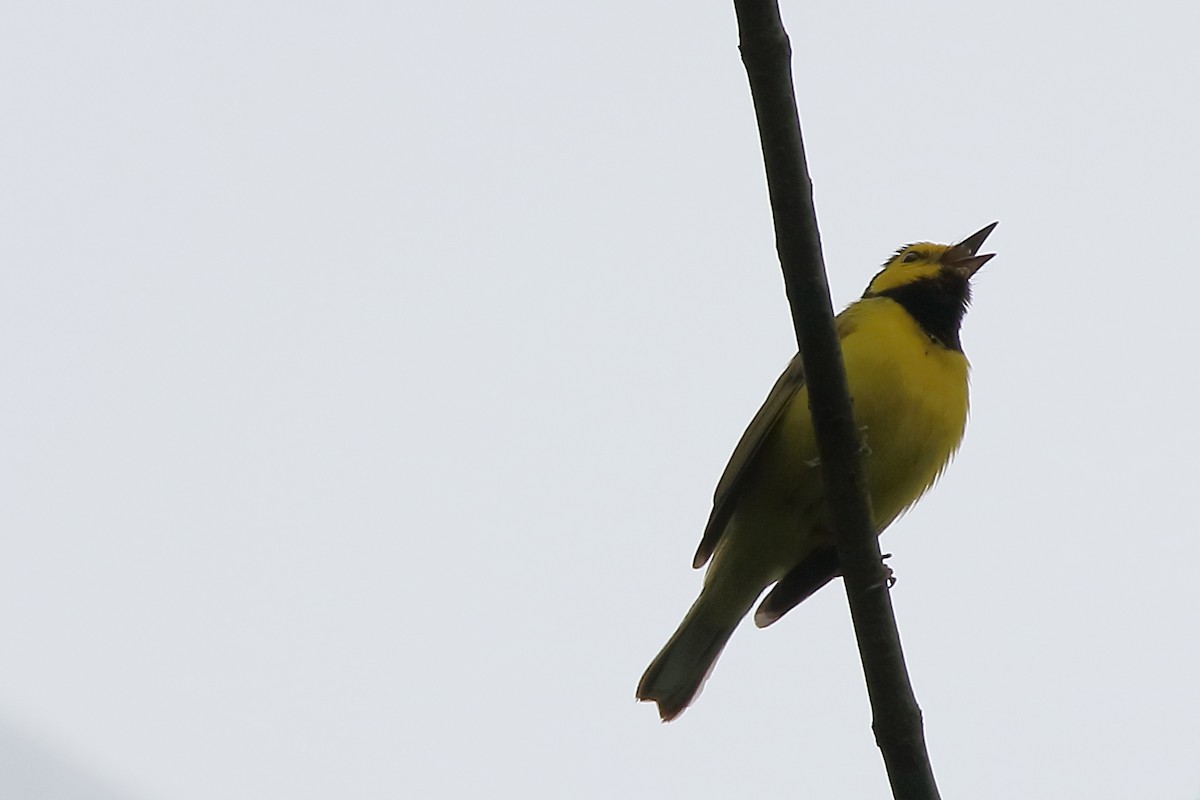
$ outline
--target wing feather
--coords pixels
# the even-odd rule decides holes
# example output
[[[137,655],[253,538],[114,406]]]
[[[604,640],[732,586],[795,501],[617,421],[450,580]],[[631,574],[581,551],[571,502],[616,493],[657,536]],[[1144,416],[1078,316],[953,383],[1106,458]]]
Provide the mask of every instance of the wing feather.
[[[718,483],[714,497],[714,505],[693,562],[693,568],[701,568],[712,555],[732,515],[749,467],[767,437],[795,395],[806,384],[801,356],[797,353],[774,384],[764,403],[752,420],[739,441]],[[844,339],[857,328],[855,310],[856,302],[836,317],[835,323],[839,340]]]
[[[762,444],[796,393],[803,387],[805,379],[801,358],[797,353],[779,377],[762,405],[741,437],[718,483],[714,497],[714,505],[693,562],[694,569],[703,566],[711,556],[732,514],[741,486],[741,480]]]

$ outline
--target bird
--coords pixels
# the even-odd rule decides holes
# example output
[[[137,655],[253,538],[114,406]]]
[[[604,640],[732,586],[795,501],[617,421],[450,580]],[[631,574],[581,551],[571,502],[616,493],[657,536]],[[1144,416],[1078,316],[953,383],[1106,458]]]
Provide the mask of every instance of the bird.
[[[670,639],[646,669],[635,692],[640,701],[654,701],[664,722],[675,719],[694,701],[737,626],[767,587],[772,587],[753,615],[757,627],[769,626],[841,573],[823,485],[801,359],[798,353],[781,374],[739,441],[717,485],[712,510],[693,560],[694,569],[709,564],[699,595]],[[860,297],[834,319],[855,416],[863,442],[863,467],[877,536],[933,486],[960,446],[967,422],[969,362],[962,349],[960,327],[971,299],[971,279],[994,255],[977,253],[998,222],[994,222],[953,245],[920,242],[904,246],[887,259]]]

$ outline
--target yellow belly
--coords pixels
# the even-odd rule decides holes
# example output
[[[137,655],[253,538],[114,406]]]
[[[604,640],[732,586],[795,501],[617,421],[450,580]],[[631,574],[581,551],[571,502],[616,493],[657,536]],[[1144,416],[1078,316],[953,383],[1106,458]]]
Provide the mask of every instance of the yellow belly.
[[[881,531],[932,486],[960,444],[968,415],[968,361],[961,352],[949,350],[932,341],[900,306],[883,298],[867,302],[880,304],[880,308],[860,315],[861,323],[841,341],[856,415],[867,451],[864,463],[876,527]]]
[[[962,440],[968,409],[968,362],[961,352],[948,350],[931,340],[899,305],[885,298],[862,300],[839,316],[838,323],[855,416],[865,442],[864,470],[877,530],[881,532],[935,482]],[[748,581],[764,586],[780,577],[816,547],[832,542],[809,410],[807,388],[800,389],[777,425],[762,444],[722,543],[715,554],[708,581],[719,580],[721,574],[739,584]]]

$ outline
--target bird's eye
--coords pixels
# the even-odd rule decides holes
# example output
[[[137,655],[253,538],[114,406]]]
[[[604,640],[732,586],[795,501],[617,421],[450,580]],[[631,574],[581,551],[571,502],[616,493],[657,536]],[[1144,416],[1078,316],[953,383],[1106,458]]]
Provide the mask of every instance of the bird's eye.
[[[905,254],[901,260],[902,263],[912,263],[919,260],[920,256],[916,251]]]

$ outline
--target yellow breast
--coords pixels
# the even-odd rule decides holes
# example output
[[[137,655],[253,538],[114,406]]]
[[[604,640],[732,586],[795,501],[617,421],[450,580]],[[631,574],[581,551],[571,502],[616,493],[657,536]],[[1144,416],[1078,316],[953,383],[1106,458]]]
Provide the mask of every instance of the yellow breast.
[[[961,442],[966,420],[968,363],[963,353],[946,349],[931,339],[899,304],[887,298],[871,298],[858,301],[837,318],[854,411],[865,442],[864,469],[877,530],[882,531],[933,484]],[[705,585],[726,577],[739,586],[757,584],[758,588],[779,579],[816,547],[832,543],[806,387],[802,387],[791,399],[747,471],[730,529],[718,544]]]
[[[926,334],[900,305],[884,297],[861,300],[838,318],[843,333],[842,346],[856,418],[868,450],[864,463],[877,528],[882,530],[934,483],[962,441],[968,412],[968,362],[963,353],[945,348]]]

